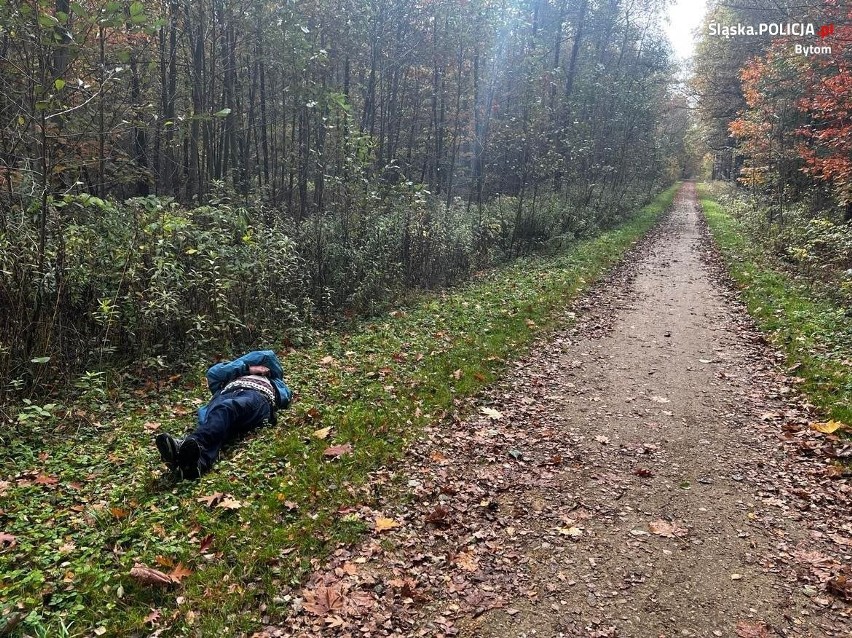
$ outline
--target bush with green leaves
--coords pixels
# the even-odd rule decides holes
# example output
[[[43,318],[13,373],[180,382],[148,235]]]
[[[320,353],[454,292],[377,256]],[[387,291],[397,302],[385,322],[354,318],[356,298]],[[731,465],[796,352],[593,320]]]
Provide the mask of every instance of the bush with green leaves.
[[[236,196],[222,187],[206,204],[187,209],[169,198],[148,196],[119,203],[84,194],[50,199],[43,229],[38,214],[14,216],[0,234],[0,373],[12,382],[3,389],[17,393],[78,384],[86,371],[108,370],[139,363],[159,375],[216,355],[226,356],[254,347],[304,343],[316,321],[348,314],[371,314],[380,311],[407,289],[451,286],[465,280],[472,272],[536,251],[562,249],[569,243],[619,221],[637,195],[578,191],[569,198],[533,191],[529,197],[501,196],[480,205],[458,198],[448,203],[412,181],[384,184],[376,190],[366,181],[335,185],[348,193],[349,209],[318,211],[298,221],[256,202],[235,204]],[[77,392],[91,394],[94,379],[89,378]],[[97,378],[99,390],[109,385]]]
[[[46,260],[38,262],[38,226],[25,216],[15,221],[0,237],[0,338],[0,369],[6,378],[47,385],[70,372],[162,357],[171,362],[190,363],[199,357],[265,343],[299,342],[311,315],[311,302],[305,297],[307,271],[283,221],[266,224],[258,215],[225,202],[187,210],[167,199],[151,197],[132,199],[120,205],[91,196],[67,196],[52,203]],[[33,363],[35,356],[50,357],[50,367]]]
[[[830,208],[815,208],[808,202],[788,204],[782,212],[760,200],[750,196],[742,189],[715,184],[714,194],[728,211],[741,223],[748,235],[771,254],[778,264],[791,274],[808,282],[847,306],[852,306],[852,224],[842,221],[842,214],[838,211],[833,216]]]

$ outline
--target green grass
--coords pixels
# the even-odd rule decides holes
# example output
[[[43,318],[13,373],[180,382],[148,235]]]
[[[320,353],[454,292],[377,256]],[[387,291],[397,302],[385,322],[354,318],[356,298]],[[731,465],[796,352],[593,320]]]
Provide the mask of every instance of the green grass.
[[[160,612],[172,635],[231,635],[256,629],[265,614],[273,622],[287,610],[279,592],[300,583],[311,563],[341,543],[355,542],[373,523],[358,516],[357,506],[374,504],[386,486],[368,479],[371,472],[397,459],[426,423],[442,422],[461,397],[470,396],[497,378],[509,361],[524,352],[538,332],[555,327],[560,309],[611,268],[671,203],[677,187],[671,187],[619,228],[577,244],[559,256],[522,260],[460,288],[423,297],[405,309],[360,324],[351,333],[326,333],[313,347],[283,354],[286,378],[298,395],[291,409],[280,414],[278,428],[265,430],[232,449],[213,471],[199,481],[174,484],[164,479],[152,441],[153,422],[162,430],[178,432],[190,426],[198,404],[207,399],[202,373],[172,389],[129,392],[103,407],[95,400],[59,422],[33,420],[27,431],[7,429],[0,440],[0,530],[17,538],[15,547],[0,547],[0,597],[6,614],[16,613],[29,634],[61,635],[63,623],[72,637],[104,627],[105,635],[137,635],[151,629],[143,621],[152,609]],[[194,571],[178,588],[159,589],[137,585],[127,574],[137,561],[157,568],[159,563],[182,563]],[[208,507],[197,498],[217,492],[228,493],[244,505],[235,511]],[[326,445],[351,442],[354,452],[331,462],[322,457]],[[311,433],[322,427],[332,427],[328,440],[318,440]],[[213,536],[207,557],[199,551],[202,538]]]
[[[740,288],[750,313],[772,342],[786,353],[788,368],[795,369],[794,374],[804,380],[800,386],[811,402],[829,418],[852,424],[852,319],[842,307],[808,289],[807,285],[772,268],[758,238],[749,238],[740,223],[711,198],[707,188],[700,188],[700,202],[710,229],[719,247],[731,275]]]

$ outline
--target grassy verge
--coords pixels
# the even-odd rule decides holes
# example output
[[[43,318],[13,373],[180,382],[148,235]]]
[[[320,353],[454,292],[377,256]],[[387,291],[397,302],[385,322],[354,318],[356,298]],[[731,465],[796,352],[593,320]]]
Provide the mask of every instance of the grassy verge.
[[[852,424],[852,320],[844,309],[822,296],[812,293],[806,285],[773,269],[761,248],[760,243],[747,236],[739,222],[710,197],[706,188],[700,188],[700,201],[706,219],[731,275],[740,288],[749,311],[774,344],[786,351],[788,367],[795,368],[795,375],[803,379],[801,387],[811,402],[823,411],[827,417]]]
[[[508,362],[526,348],[537,332],[553,327],[559,310],[593,281],[612,267],[673,201],[673,186],[621,227],[574,246],[561,256],[520,261],[456,290],[428,296],[408,308],[362,324],[357,332],[327,335],[312,348],[284,353],[286,379],[298,393],[293,408],[279,416],[279,424],[234,447],[210,474],[198,481],[173,484],[164,479],[152,443],[153,433],[189,427],[195,409],[206,398],[202,377],[167,392],[139,391],[110,406],[81,406],[85,425],[62,423],[25,435],[6,433],[0,446],[0,531],[15,538],[0,545],[0,597],[6,617],[18,616],[20,629],[32,635],[137,635],[156,627],[169,627],[169,635],[237,635],[279,618],[289,603],[280,593],[299,583],[313,560],[343,542],[353,541],[370,528],[372,519],[357,508],[375,501],[377,486],[368,482],[369,473],[398,457],[420,429],[453,409],[458,398],[471,395],[494,380]],[[191,571],[177,588],[140,586],[127,575],[137,562],[169,572],[178,564]],[[351,444],[353,451],[331,461],[323,455],[327,445]],[[230,495],[229,508],[198,500],[219,493]],[[315,436],[315,430],[330,428],[326,439]]]

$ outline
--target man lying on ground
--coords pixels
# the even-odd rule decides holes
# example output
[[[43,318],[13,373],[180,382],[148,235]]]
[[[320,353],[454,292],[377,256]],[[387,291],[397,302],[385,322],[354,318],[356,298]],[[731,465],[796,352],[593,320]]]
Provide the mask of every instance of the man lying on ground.
[[[157,435],[155,442],[161,458],[170,470],[178,472],[183,478],[193,479],[210,469],[217,458],[222,445],[267,423],[275,424],[277,410],[289,406],[291,391],[284,382],[282,366],[272,350],[253,351],[231,362],[218,363],[207,370],[206,376],[213,399],[198,410],[198,424],[194,431],[182,439],[177,439],[167,432]]]

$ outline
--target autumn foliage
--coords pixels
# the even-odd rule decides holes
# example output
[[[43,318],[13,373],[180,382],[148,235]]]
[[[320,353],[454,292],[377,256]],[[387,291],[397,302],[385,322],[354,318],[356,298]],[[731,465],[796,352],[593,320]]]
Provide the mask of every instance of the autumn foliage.
[[[838,7],[836,3],[829,3],[813,19],[814,24],[827,19],[836,25],[833,33],[824,38],[818,38],[815,44],[831,50],[808,55],[795,52],[795,44],[802,44],[801,38],[789,37],[776,39],[764,54],[751,59],[741,70],[742,92],[748,107],[730,124],[729,131],[738,141],[745,160],[740,181],[752,186],[768,185],[773,181],[781,191],[803,176],[816,185],[826,185],[839,203],[845,206],[848,220],[852,206],[852,9]]]

